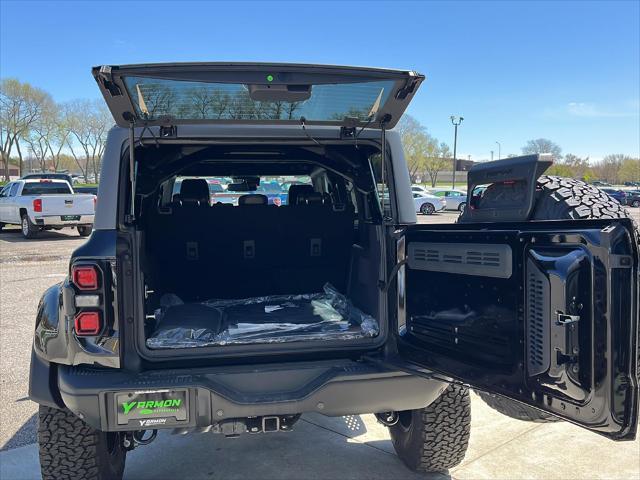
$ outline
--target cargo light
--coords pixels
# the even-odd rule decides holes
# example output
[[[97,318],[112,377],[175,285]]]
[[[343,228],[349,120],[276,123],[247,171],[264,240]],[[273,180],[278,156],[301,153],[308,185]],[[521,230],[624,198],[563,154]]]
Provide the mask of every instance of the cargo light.
[[[98,287],[98,272],[95,266],[88,265],[84,266],[74,266],[72,269],[72,279],[77,288],[81,290],[96,290]]]
[[[39,199],[33,199],[33,208],[34,212],[42,212],[42,199],[37,198]]]
[[[100,314],[99,312],[83,312],[75,316],[74,320],[74,324],[76,335],[81,336],[95,336],[100,332],[102,328]]]

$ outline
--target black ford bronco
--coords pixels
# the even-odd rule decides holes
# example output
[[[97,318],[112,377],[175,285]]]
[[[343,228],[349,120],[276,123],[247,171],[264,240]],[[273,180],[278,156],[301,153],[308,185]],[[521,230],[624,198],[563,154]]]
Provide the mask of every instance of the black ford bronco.
[[[30,376],[30,398],[40,404],[38,437],[43,478],[122,478],[127,451],[152,441],[158,429],[213,432],[228,436],[290,431],[301,414],[315,412],[330,416],[372,413],[388,428],[398,455],[410,469],[425,472],[442,471],[461,463],[469,440],[471,386],[493,407],[509,416],[532,421],[566,420],[615,440],[634,439],[638,421],[638,243],[634,224],[619,204],[597,189],[576,180],[541,175],[551,162],[543,156],[527,156],[478,165],[468,175],[469,205],[455,225],[418,225],[399,133],[393,129],[425,77],[415,72],[366,68],[279,64],[201,63],[94,67],[93,74],[117,125],[110,131],[104,158],[93,234],[71,257],[67,280],[46,290],[37,313]]]

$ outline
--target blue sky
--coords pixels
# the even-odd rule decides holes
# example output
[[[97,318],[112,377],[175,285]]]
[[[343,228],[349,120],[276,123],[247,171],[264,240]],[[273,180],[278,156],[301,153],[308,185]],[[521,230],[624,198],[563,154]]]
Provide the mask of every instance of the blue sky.
[[[19,78],[49,91],[57,101],[99,96],[89,69],[92,65],[173,61],[275,61],[347,64],[415,69],[428,77],[408,111],[423,123],[433,135],[451,144],[454,131],[448,118],[452,114],[465,116],[459,131],[458,149],[461,157],[471,154],[473,159],[486,159],[502,143],[502,154],[517,153],[529,138],[547,137],[560,144],[564,151],[597,159],[611,152],[640,156],[640,1],[578,2],[421,2],[227,3],[155,1],[143,2],[46,2],[0,1],[0,76]]]

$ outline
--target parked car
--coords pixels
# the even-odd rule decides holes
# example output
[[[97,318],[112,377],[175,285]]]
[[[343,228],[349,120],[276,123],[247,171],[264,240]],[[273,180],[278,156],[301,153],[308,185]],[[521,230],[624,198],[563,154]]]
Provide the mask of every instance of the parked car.
[[[611,186],[611,184],[607,182],[603,181],[596,180],[591,182],[589,182],[593,185],[598,187],[602,187]]]
[[[430,195],[432,194],[430,190],[426,187],[421,185],[412,185],[410,190],[414,193],[418,193],[421,194]]]
[[[636,181],[625,181],[624,184],[624,186],[633,187],[640,187],[640,182]]]
[[[425,215],[430,215],[440,211],[443,211],[446,207],[446,200],[438,197],[431,194],[427,194],[415,192],[412,192],[415,208],[417,213],[421,213]]]
[[[610,196],[620,203],[622,205],[626,205],[627,203],[627,195],[625,191],[619,189],[613,188],[604,187],[600,187],[600,191],[601,190],[605,192]]]
[[[5,185],[0,192],[0,229],[6,224],[13,224],[20,225],[22,234],[26,238],[33,238],[42,230],[60,229],[69,227],[76,228],[80,236],[87,236],[91,233],[93,225],[96,197],[90,194],[76,194],[69,183],[64,180],[38,179],[21,179]]]
[[[633,207],[640,207],[640,190],[628,190],[624,192],[626,196],[625,199],[626,205]]]
[[[477,164],[468,171],[469,194],[479,185],[488,185],[473,208],[466,208],[455,225],[417,223],[416,204],[397,124],[425,77],[414,71],[332,66],[226,62],[98,66],[92,72],[117,125],[109,132],[102,162],[101,182],[114,187],[98,201],[94,235],[70,257],[68,278],[44,292],[34,324],[28,398],[39,403],[39,456],[42,478],[122,478],[127,453],[151,442],[159,429],[185,433],[205,431],[230,436],[291,431],[303,413],[337,416],[373,413],[388,429],[398,457],[412,470],[440,474],[463,461],[471,433],[470,385],[489,406],[510,417],[538,422],[563,419],[614,440],[634,440],[638,424],[638,249],[635,228],[625,209],[577,180],[541,175],[553,163],[544,156],[533,155]],[[285,175],[311,177],[313,185],[291,185],[287,207],[270,207],[264,195],[252,193],[256,177]],[[206,177],[223,177],[251,179],[235,206],[210,204]],[[200,93],[232,99],[235,107],[205,115],[185,101]],[[183,175],[179,201],[171,199],[176,178]]]
[[[66,173],[62,173],[58,172],[54,173],[48,172],[42,172],[40,173],[32,173],[26,174],[21,177],[23,179],[54,179],[67,181],[70,185],[74,185],[75,179],[73,175]]]
[[[450,189],[432,189],[431,193],[437,197],[446,199],[446,210],[454,210],[463,211],[467,204],[467,194],[464,190]]]

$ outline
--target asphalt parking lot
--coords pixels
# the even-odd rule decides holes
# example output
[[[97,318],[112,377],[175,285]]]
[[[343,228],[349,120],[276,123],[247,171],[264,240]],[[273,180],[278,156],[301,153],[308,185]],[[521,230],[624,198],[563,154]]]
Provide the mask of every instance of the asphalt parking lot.
[[[163,432],[151,446],[139,448],[129,455],[125,478],[253,478],[385,478],[421,478],[407,471],[395,456],[387,431],[370,415],[330,418],[309,414],[303,417],[293,432],[244,437],[230,440],[211,434],[201,434],[182,437]],[[25,241],[17,229],[7,229],[0,234],[0,475],[1,480],[40,478],[35,438],[37,405],[26,399],[33,325],[39,297],[46,288],[64,278],[70,252],[85,241],[73,230],[43,233],[37,240]],[[452,478],[640,478],[640,441],[615,443],[566,423],[538,424],[519,422],[495,413],[474,395],[471,445],[463,463],[449,473]],[[447,223],[455,221],[457,213],[444,213],[427,217],[419,216],[421,223]],[[640,223],[640,208],[630,212]]]

